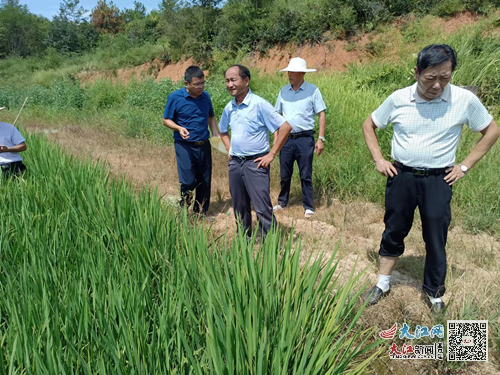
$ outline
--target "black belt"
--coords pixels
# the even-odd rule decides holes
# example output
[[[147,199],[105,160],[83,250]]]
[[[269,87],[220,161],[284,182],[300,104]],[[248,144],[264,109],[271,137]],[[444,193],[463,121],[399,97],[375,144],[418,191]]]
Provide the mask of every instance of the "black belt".
[[[315,132],[314,130],[310,130],[308,131],[304,131],[296,133],[290,133],[288,137],[294,139],[307,136],[312,136],[316,133]]]
[[[184,143],[193,146],[203,146],[204,144],[208,143],[208,140],[198,141],[181,141],[177,140],[176,142]]]
[[[443,174],[450,167],[440,168],[423,168],[406,166],[403,164],[395,160],[394,164],[397,168],[401,169],[401,171],[405,172],[409,172],[416,176],[425,176]]]
[[[268,152],[264,153],[262,153],[254,155],[248,156],[232,156],[231,158],[234,160],[241,162],[243,162],[258,159],[256,158],[262,157],[268,154]]]

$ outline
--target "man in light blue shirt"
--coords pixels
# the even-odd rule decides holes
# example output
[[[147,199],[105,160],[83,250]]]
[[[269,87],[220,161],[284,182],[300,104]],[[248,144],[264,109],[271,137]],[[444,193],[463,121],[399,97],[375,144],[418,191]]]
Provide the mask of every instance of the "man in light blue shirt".
[[[15,126],[7,123],[0,122],[0,174],[6,177],[13,175],[14,176],[20,175],[26,171],[26,167],[23,162],[20,152],[26,151],[27,147],[24,137],[20,133]],[[4,109],[4,107],[0,107],[0,111]]]
[[[265,100],[251,92],[249,88],[250,72],[245,66],[236,65],[229,68],[225,73],[226,89],[235,98],[224,107],[219,126],[222,140],[228,152],[229,159],[229,185],[233,203],[233,208],[236,219],[240,221],[247,235],[251,235],[252,228],[251,203],[255,209],[259,223],[260,232],[264,237],[271,227],[276,225],[276,220],[273,214],[270,196],[270,181],[269,166],[285,142],[291,130],[289,123]],[[271,151],[269,145],[269,131],[275,133],[274,143]],[[231,128],[231,139],[228,135],[229,128]]]
[[[278,200],[278,205],[274,206],[275,211],[286,207],[288,203],[294,162],[297,161],[301,180],[303,205],[305,212],[305,217],[311,217],[314,213],[312,175],[312,164],[315,149],[319,156],[324,150],[326,119],[325,111],[326,107],[319,89],[314,85],[304,81],[304,75],[308,72],[313,72],[317,69],[307,69],[305,60],[298,58],[291,59],[288,67],[282,70],[288,72],[290,84],[281,89],[275,107],[278,112],[282,114],[291,125],[292,129],[287,141],[280,152],[280,163],[281,189]],[[316,145],[314,139],[314,127],[316,115],[319,119],[319,136]]]

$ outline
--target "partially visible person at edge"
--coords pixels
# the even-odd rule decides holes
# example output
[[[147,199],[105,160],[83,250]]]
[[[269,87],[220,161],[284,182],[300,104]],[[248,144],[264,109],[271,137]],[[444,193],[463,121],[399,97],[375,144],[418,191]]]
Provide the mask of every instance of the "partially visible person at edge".
[[[391,274],[397,260],[404,252],[404,240],[411,228],[415,209],[419,208],[426,251],[422,290],[428,297],[432,312],[441,312],[446,307],[441,297],[445,294],[445,281],[447,266],[445,249],[451,213],[452,186],[465,176],[488,151],[497,140],[499,132],[498,126],[479,99],[471,92],[451,84],[452,74],[456,66],[456,58],[453,49],[446,44],[428,46],[419,52],[414,70],[415,84],[393,92],[366,120],[363,125],[364,137],[378,172],[387,178],[385,205],[385,226],[379,251],[380,261],[378,283],[365,294],[369,305],[375,304],[389,292]],[[456,152],[464,123],[474,132],[480,132],[482,136],[464,160],[456,162]],[[394,128],[391,149],[392,162],[385,160],[381,152],[375,129],[383,129],[391,122]]]
[[[303,206],[305,211],[305,217],[311,217],[314,213],[313,197],[312,168],[314,152],[319,156],[324,151],[326,119],[325,111],[326,107],[319,90],[316,86],[305,81],[304,77],[307,72],[315,72],[317,69],[308,69],[304,59],[297,57],[290,60],[288,67],[280,71],[287,72],[290,84],[285,86],[280,90],[275,107],[278,112],[291,124],[292,130],[280,153],[280,164],[281,190],[279,194],[278,204],[272,208],[276,211],[284,208],[288,205],[294,161],[297,161],[301,181]],[[316,114],[319,121],[319,135],[316,144],[314,138],[314,127]]]
[[[0,121],[0,165],[3,176],[7,177],[12,175],[17,176],[25,172],[26,168],[19,153],[28,149],[24,138],[15,126]],[[0,111],[4,109],[4,107],[0,107]]]
[[[204,90],[205,84],[204,72],[197,66],[189,66],[185,72],[185,87],[175,91],[168,96],[163,116],[163,124],[174,131],[175,148],[181,196],[180,205],[189,207],[192,202],[193,190],[196,190],[193,212],[206,214],[210,204],[212,164],[211,148],[209,141],[210,134],[208,129],[209,125],[213,137],[219,137],[219,134],[211,100],[209,94]]]
[[[277,223],[272,208],[270,196],[270,165],[284,144],[291,130],[289,123],[280,115],[270,103],[255,94],[249,89],[250,73],[248,69],[241,65],[233,65],[225,71],[225,81],[227,90],[234,99],[227,104],[223,111],[219,125],[222,140],[228,152],[229,162],[229,187],[233,202],[233,208],[236,219],[240,222],[248,237],[252,231],[251,202],[255,210],[259,223],[260,232],[265,237],[270,229],[276,227]],[[275,133],[274,145],[271,149],[269,143],[269,132]],[[228,133],[231,127],[231,139]]]

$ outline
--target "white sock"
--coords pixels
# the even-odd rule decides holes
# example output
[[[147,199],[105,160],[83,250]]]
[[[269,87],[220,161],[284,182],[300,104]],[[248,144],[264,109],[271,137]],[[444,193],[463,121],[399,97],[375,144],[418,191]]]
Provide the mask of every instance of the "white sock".
[[[378,281],[376,286],[380,288],[384,293],[388,291],[390,288],[390,280],[391,276],[390,275],[388,276],[379,274],[379,276]]]
[[[433,304],[437,303],[442,302],[441,298],[437,298],[429,297],[431,302],[431,304]]]

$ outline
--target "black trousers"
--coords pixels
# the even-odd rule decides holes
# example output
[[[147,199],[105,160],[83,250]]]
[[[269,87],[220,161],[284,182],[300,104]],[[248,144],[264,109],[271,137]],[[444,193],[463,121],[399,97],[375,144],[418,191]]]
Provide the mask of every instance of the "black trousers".
[[[7,178],[11,176],[17,176],[21,175],[26,171],[26,167],[22,161],[16,161],[18,162],[14,162],[6,164],[1,165],[1,173],[3,177]]]
[[[234,213],[237,221],[240,222],[247,235],[251,235],[252,231],[251,203],[256,212],[259,224],[259,229],[262,235],[266,236],[269,230],[276,227],[277,222],[273,212],[270,195],[270,169],[257,168],[258,163],[253,160],[242,161],[235,157],[229,161],[229,184],[230,192],[232,197]]]
[[[312,167],[315,146],[314,135],[310,135],[301,137],[295,139],[291,138],[288,139],[280,152],[280,163],[281,189],[278,200],[278,204],[284,207],[288,204],[294,163],[296,160],[298,165],[301,181],[303,206],[305,210],[309,209],[314,211],[313,200]]]
[[[424,274],[423,289],[429,296],[437,298],[445,294],[445,281],[447,264],[445,248],[448,230],[451,219],[451,211],[450,204],[452,197],[452,187],[444,181],[444,173],[426,176],[417,176],[409,172],[403,172],[398,168],[398,175],[388,179],[386,188],[385,201],[386,210],[384,220],[386,228],[383,232],[379,255],[391,257],[398,257],[404,253],[404,240],[412,226],[415,210],[418,206],[421,218],[423,237],[426,247],[426,253]]]
[[[185,205],[189,206],[192,200],[193,190],[196,190],[193,212],[200,213],[200,207],[203,214],[208,211],[210,203],[211,185],[212,163],[211,148],[208,141],[203,144],[198,146],[191,142],[181,142],[175,141],[175,148],[179,181],[181,185],[180,189],[181,199],[181,206]]]

